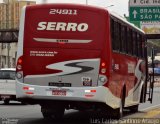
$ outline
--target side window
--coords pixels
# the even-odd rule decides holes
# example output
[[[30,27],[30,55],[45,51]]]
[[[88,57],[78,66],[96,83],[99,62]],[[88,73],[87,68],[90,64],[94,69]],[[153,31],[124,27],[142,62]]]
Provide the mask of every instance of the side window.
[[[132,39],[132,30],[128,28],[127,31],[127,35],[128,49],[128,54],[132,55],[133,51],[133,46],[132,42],[133,44]]]
[[[127,28],[124,24],[121,29],[122,33],[121,35],[123,36],[121,36],[122,40],[122,50],[124,53],[128,53],[128,49],[127,36]]]
[[[121,33],[122,35],[121,28],[122,28],[121,23],[118,23],[119,27],[118,25],[118,33],[119,31],[118,35],[119,43],[119,49],[121,53],[122,51],[122,37]]]
[[[129,42],[130,38],[129,33],[129,28],[126,27],[126,38],[125,36],[126,40],[125,43],[126,41],[126,53],[129,54]]]
[[[125,53],[126,49],[125,36],[126,35],[125,30],[125,26],[123,24],[121,27],[121,47],[122,45],[121,51]]]
[[[136,30],[132,29],[132,27],[126,26],[128,25],[119,20],[113,17],[111,17],[110,24],[111,38],[112,46],[112,50],[124,53],[135,56],[140,57],[144,57],[145,55],[145,40],[144,36],[140,34],[141,33]]]
[[[139,57],[142,57],[142,35],[139,35],[138,45],[139,47]]]
[[[114,21],[111,17],[111,24],[110,28],[111,32],[111,39],[112,45],[112,49],[115,50],[115,45],[114,43],[115,39],[114,34],[115,30],[114,32],[114,24],[115,26]]]
[[[137,56],[140,57],[140,36],[141,35],[137,34]]]
[[[145,58],[145,46],[146,48],[145,43],[145,38],[146,37],[142,36],[142,57]]]
[[[124,30],[124,41],[125,45],[124,43],[125,50],[125,53],[128,53],[128,48],[127,35],[127,27],[125,25]]]
[[[115,22],[114,29],[114,33],[115,41],[114,39],[115,50],[119,51],[120,47],[119,40],[119,26],[118,22]]]
[[[119,25],[118,22],[117,22],[113,19],[111,19],[111,35],[112,45],[112,49],[118,51],[120,50],[120,46],[119,37],[119,31],[120,33],[119,29]]]
[[[137,51],[136,38],[136,32],[133,31],[132,33],[133,43],[133,55],[137,56],[135,55],[137,55]]]
[[[139,34],[135,33],[135,55],[138,56],[138,35]]]

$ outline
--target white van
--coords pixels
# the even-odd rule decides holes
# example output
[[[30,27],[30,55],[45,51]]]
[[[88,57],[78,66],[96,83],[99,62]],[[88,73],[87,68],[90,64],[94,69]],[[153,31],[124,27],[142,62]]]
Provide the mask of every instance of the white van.
[[[16,91],[15,86],[16,88],[15,84],[16,86],[15,73],[16,69],[14,68],[2,68],[4,69],[0,69],[0,100],[4,101],[5,104],[9,104],[9,101],[12,100],[16,100]]]

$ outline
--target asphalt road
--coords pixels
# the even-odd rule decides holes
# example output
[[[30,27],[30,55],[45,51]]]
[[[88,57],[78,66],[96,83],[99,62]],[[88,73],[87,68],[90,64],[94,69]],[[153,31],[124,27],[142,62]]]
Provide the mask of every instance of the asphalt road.
[[[81,112],[73,110],[68,110],[65,112],[64,119],[59,121],[48,120],[44,120],[40,110],[40,106],[38,105],[21,105],[21,103],[15,102],[13,102],[9,105],[4,105],[3,102],[0,102],[0,117],[1,119],[0,124],[1,124],[2,121],[2,124],[53,124],[51,123],[58,124],[63,124],[70,123],[68,124],[75,123],[93,123],[106,122],[105,120],[101,120],[104,118],[99,119],[99,117],[101,117],[100,113],[93,112],[91,111],[87,111]],[[150,109],[153,109],[159,106],[160,106],[160,88],[155,88],[154,90],[154,94],[153,103],[151,104],[148,102],[140,105],[139,107],[139,113],[131,115],[133,114],[126,112],[124,116],[130,118],[139,117],[139,114],[140,113],[144,112]]]
[[[140,104],[139,109],[141,111],[147,110],[153,108],[160,106],[160,87],[155,87],[154,89],[153,100],[152,105],[148,100],[146,103]]]

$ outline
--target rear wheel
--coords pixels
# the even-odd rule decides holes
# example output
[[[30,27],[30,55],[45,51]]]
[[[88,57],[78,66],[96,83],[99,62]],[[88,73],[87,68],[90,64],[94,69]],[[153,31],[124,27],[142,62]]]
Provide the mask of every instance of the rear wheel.
[[[114,115],[115,113],[115,118],[118,119],[122,118],[124,113],[124,108],[125,100],[125,96],[124,91],[121,98],[120,106],[117,110],[116,108]]]
[[[121,100],[120,107],[121,108],[116,109],[115,112],[115,118],[118,119],[122,118],[123,117],[124,109],[124,101]]]
[[[50,108],[46,107],[41,107],[41,111],[44,118],[45,119],[53,119],[58,120],[62,119],[64,114],[65,108],[63,107]]]
[[[129,108],[129,110],[133,113],[138,112],[138,109],[139,105],[135,105]]]
[[[50,113],[46,112],[42,112],[42,116],[43,114],[44,119],[49,120],[47,119],[52,119],[52,115]]]
[[[9,100],[7,99],[5,99],[4,102],[5,105],[8,105],[9,104]]]

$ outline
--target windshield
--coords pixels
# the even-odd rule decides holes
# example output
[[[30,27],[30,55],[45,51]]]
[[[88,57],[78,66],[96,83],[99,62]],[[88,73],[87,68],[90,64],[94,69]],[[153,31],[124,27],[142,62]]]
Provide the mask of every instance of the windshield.
[[[5,70],[2,71],[1,69],[0,74],[0,79],[6,79],[15,80],[15,71],[11,71],[7,70],[3,71]]]

